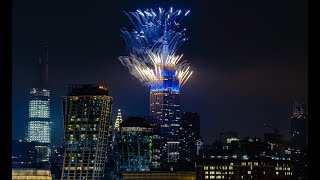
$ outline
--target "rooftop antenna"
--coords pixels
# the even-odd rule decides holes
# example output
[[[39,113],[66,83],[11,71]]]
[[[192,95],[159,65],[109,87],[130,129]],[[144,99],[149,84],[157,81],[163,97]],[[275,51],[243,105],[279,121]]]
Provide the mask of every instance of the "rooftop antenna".
[[[39,58],[39,62],[38,60],[40,71],[40,85],[42,88],[46,88],[48,84],[48,43],[45,48],[45,55],[44,57],[40,55]]]

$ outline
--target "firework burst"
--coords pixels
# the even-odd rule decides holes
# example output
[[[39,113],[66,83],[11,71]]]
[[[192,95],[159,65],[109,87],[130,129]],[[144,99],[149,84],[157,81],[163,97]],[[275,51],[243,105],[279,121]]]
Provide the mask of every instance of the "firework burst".
[[[190,11],[182,12],[182,10],[177,10],[173,11],[173,7],[166,11],[164,8],[159,8],[156,12],[152,9],[147,9],[144,11],[138,9],[137,11],[125,13],[128,16],[134,28],[130,31],[125,28],[121,28],[122,36],[126,43],[127,51],[131,54],[128,56],[120,56],[119,59],[123,65],[127,67],[132,75],[140,80],[142,83],[159,90],[163,88],[164,81],[170,79],[178,84],[178,91],[182,87],[191,75],[192,73],[189,69],[189,65],[186,61],[181,61],[182,55],[175,55],[178,49],[187,39],[185,35],[186,28],[181,28],[180,23],[183,18],[188,15]]]

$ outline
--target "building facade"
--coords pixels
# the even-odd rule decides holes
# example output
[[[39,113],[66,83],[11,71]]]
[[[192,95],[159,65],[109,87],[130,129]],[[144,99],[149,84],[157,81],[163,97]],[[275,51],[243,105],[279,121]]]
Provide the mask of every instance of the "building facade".
[[[125,121],[121,123],[120,127],[120,131],[116,135],[116,146],[115,150],[116,154],[117,173],[119,176],[123,172],[146,171],[150,171],[151,166],[152,152],[152,141],[153,129],[149,124],[145,122],[144,118],[140,117],[128,117]]]
[[[270,180],[277,179],[289,180],[294,179],[294,165],[292,160],[290,157],[280,156],[268,153],[268,145],[266,142],[262,142],[260,138],[254,137],[248,137],[238,141],[233,141],[229,144],[229,148],[224,148],[225,144],[222,141],[214,143],[211,147],[207,148],[203,154],[202,159],[198,160],[196,164],[197,179],[245,179],[254,179],[259,180],[266,179]]]
[[[64,126],[64,140],[65,144],[64,159],[61,178],[64,179],[91,179],[98,180],[103,179],[106,160],[109,158],[112,133],[111,113],[113,98],[108,95],[108,90],[106,86],[88,84],[87,85],[70,86],[67,96],[62,97],[62,107]]]
[[[190,165],[191,170],[194,170],[195,166],[194,162],[196,161],[197,157],[197,144],[199,145],[202,143],[198,143],[201,141],[200,130],[200,116],[198,113],[194,112],[184,112],[182,113],[181,124],[181,128],[180,133],[181,139],[181,154],[180,163],[185,164],[185,168],[187,168],[186,166]]]
[[[198,162],[196,168],[196,180],[209,179],[224,179],[239,180],[243,179],[262,180],[293,180],[293,170],[294,168],[290,160],[277,160],[269,158],[261,158],[243,159],[239,159],[236,157],[229,156],[227,157],[219,158],[217,157],[210,159],[203,160]]]
[[[123,180],[151,180],[149,179],[156,180],[196,180],[196,173],[191,171],[152,171],[148,172],[124,172],[123,175]]]
[[[53,178],[51,174],[50,170],[40,169],[12,169],[12,180],[52,180]]]
[[[149,116],[146,118],[146,122],[152,127],[152,132],[153,132],[151,136],[152,136],[152,153],[151,166],[151,170],[158,170],[162,168],[162,160],[164,156],[161,151],[164,139],[164,138],[161,137],[160,132],[160,124],[159,124],[155,121],[154,121],[153,117]]]
[[[50,157],[51,132],[50,119],[50,90],[46,89],[32,88],[30,92],[29,107],[29,120],[27,124],[27,134],[26,138],[27,142],[36,142],[36,146],[38,153],[37,159],[38,163],[48,164]]]

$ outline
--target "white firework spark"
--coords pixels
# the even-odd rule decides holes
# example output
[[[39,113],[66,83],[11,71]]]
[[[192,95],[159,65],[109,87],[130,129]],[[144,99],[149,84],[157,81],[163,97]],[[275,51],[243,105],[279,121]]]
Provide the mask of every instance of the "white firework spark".
[[[133,25],[134,29],[130,32],[124,28],[121,29],[122,34],[127,46],[127,50],[130,52],[130,56],[120,56],[119,59],[123,65],[127,67],[132,75],[138,79],[144,84],[149,86],[160,83],[160,84],[167,78],[163,71],[164,70],[168,70],[172,74],[170,78],[178,80],[180,89],[185,84],[192,74],[193,72],[189,70],[189,64],[185,61],[181,61],[183,54],[175,56],[177,49],[188,39],[184,37],[186,29],[179,30],[182,17],[187,16],[190,12],[190,10],[186,11],[183,15],[181,10],[173,11],[173,8],[167,11],[163,8],[159,8],[159,12],[148,9],[144,11],[140,10],[133,12],[125,13],[129,18]]]

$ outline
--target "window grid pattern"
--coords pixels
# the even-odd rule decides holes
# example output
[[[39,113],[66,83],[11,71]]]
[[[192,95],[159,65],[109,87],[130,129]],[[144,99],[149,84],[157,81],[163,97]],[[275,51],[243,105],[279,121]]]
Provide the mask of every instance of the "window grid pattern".
[[[26,140],[29,142],[33,141],[41,143],[51,143],[51,137],[50,116],[50,90],[46,89],[31,88],[30,92],[29,107],[29,120],[27,125]]]
[[[160,134],[165,140],[162,147],[162,154],[166,155],[163,158],[168,162],[177,162],[179,159],[181,146],[180,148],[179,143],[175,143],[175,147],[170,144],[166,143],[165,141],[172,142],[180,142],[180,102],[179,100],[180,94],[178,91],[173,91],[169,88],[168,90],[162,90],[150,91],[150,114],[160,126]]]
[[[244,162],[226,163],[222,165],[217,165],[217,162],[211,164],[203,165],[197,165],[197,179],[242,179],[270,179],[282,177],[284,179],[288,179],[292,178],[292,165],[287,162],[281,162],[277,163],[273,162],[267,162],[263,163],[259,162]]]
[[[29,121],[27,127],[27,141],[29,142],[33,141],[43,143],[50,143],[51,141],[51,129],[49,120],[47,119],[46,121],[43,120],[39,120]]]
[[[65,136],[65,146],[66,146],[63,166],[62,179],[92,179],[97,180],[103,178],[104,165],[107,158],[108,146],[110,143],[111,133],[111,123],[110,119],[111,115],[112,97],[104,95],[102,96],[73,96],[63,97],[62,101],[63,105],[64,126]]]

